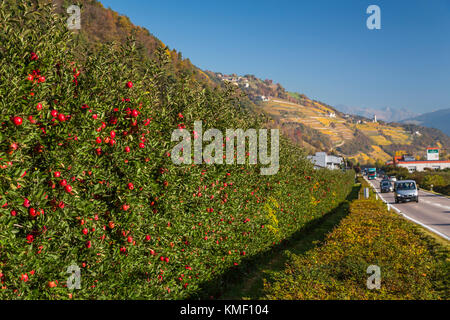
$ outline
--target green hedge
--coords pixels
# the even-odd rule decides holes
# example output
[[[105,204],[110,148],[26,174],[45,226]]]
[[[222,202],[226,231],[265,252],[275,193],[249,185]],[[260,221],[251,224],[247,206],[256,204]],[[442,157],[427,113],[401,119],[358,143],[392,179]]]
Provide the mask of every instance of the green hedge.
[[[433,187],[433,191],[449,196],[450,196],[450,184],[443,186],[439,186]]]

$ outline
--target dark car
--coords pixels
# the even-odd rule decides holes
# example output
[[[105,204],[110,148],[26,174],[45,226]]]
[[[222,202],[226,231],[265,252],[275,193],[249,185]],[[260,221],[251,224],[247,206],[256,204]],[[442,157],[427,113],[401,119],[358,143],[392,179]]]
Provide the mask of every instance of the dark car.
[[[387,192],[393,191],[393,187],[391,182],[388,180],[382,180],[380,183],[380,189],[382,193]]]

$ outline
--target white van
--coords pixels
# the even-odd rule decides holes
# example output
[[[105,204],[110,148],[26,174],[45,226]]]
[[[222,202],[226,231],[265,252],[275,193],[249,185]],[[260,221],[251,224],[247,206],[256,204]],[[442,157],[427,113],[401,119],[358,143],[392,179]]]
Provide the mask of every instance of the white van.
[[[396,181],[394,185],[394,189],[395,203],[403,202],[408,201],[412,201],[419,202],[418,188],[416,182],[413,180],[399,180],[401,181]]]

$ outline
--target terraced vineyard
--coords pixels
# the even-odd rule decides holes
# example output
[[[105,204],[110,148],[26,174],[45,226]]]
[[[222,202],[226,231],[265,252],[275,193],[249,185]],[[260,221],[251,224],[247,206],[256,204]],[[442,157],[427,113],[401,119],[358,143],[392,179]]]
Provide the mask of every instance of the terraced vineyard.
[[[334,110],[328,108],[318,103],[310,101],[313,103],[314,107],[306,106],[278,99],[275,99],[264,103],[263,102],[262,109],[269,115],[280,122],[280,124],[290,124],[301,123],[314,129],[328,136],[334,146],[337,146],[344,142],[353,138],[353,130],[348,127],[345,119],[339,117],[333,118],[327,116],[331,113],[334,113]]]

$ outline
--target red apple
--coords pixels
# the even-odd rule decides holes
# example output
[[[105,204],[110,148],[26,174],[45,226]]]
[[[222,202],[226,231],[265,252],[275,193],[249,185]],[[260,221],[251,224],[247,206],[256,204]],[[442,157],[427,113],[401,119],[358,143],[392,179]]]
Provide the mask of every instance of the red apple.
[[[26,198],[25,197],[23,204],[24,207],[28,208],[30,205],[30,201]]]
[[[34,236],[32,234],[28,234],[26,237],[28,243],[32,243],[34,240]]]
[[[38,213],[35,209],[31,207],[30,209],[29,207],[29,214],[31,217],[35,217],[39,214]]]
[[[22,124],[23,123],[23,119],[21,117],[17,116],[14,116],[12,120],[15,125],[18,126]]]
[[[60,122],[64,122],[66,119],[65,115],[61,113],[58,115],[58,119]]]

